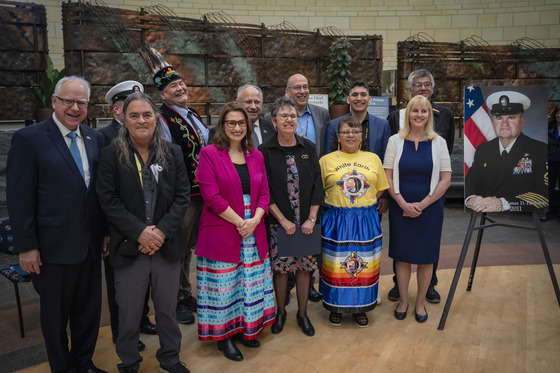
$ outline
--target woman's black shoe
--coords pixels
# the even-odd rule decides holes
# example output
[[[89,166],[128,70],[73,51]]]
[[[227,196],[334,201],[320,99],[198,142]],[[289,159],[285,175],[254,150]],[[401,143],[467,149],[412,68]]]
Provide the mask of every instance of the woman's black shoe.
[[[315,332],[314,328],[309,319],[307,315],[304,317],[300,317],[298,313],[297,315],[297,322],[301,329],[304,334],[308,336],[312,336],[316,333]]]
[[[283,314],[285,315],[282,315],[278,313],[276,316],[275,322],[272,325],[271,330],[272,334],[279,334],[283,329],[284,324],[286,320],[286,313]]]
[[[228,359],[235,361],[241,361],[243,360],[243,356],[239,349],[235,346],[234,342],[232,337],[230,337],[226,339],[221,341],[218,341],[217,346],[219,350],[223,352],[224,356]]]
[[[407,308],[405,312],[397,312],[398,306],[397,307],[394,312],[394,315],[397,320],[404,320],[406,318],[408,309],[408,305],[407,303]]]
[[[424,309],[426,313],[425,315],[420,315],[416,313],[415,314],[415,318],[417,322],[422,323],[426,322],[428,318],[428,315],[426,310],[424,307]]]
[[[256,339],[250,340],[245,339],[242,333],[237,333],[239,334],[235,334],[234,337],[235,341],[239,342],[246,347],[253,348],[257,348],[260,346],[260,342]]]

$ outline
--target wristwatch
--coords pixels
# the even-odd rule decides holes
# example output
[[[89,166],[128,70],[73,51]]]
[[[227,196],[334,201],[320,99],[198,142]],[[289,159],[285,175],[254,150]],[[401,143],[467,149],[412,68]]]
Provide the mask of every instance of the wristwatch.
[[[312,218],[308,218],[308,220],[309,220],[313,223],[317,222],[316,221],[316,219]]]

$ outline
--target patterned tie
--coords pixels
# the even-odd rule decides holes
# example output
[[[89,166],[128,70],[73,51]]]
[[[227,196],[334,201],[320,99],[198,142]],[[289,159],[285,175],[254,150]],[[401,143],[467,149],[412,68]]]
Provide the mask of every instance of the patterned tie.
[[[77,136],[75,132],[71,131],[66,135],[71,139],[70,148],[69,146],[70,151],[79,170],[83,178],[85,179],[81,156],[77,143],[76,138]]]

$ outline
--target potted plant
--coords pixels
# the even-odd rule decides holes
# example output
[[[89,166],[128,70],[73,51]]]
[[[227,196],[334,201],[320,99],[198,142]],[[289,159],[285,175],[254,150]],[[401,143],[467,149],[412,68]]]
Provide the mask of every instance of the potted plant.
[[[350,48],[350,40],[346,37],[339,37],[334,40],[329,48],[330,63],[327,67],[327,75],[329,79],[329,90],[328,94],[329,100],[329,110],[331,114],[331,118],[336,118],[348,113],[348,107],[346,100],[351,79],[350,67],[351,59],[348,49]]]
[[[53,112],[52,105],[52,96],[54,93],[55,87],[59,80],[66,76],[70,66],[65,67],[60,71],[54,68],[51,58],[47,54],[47,67],[45,72],[41,74],[39,84],[32,86],[39,105],[39,109],[37,115],[37,121],[42,121],[48,119]]]

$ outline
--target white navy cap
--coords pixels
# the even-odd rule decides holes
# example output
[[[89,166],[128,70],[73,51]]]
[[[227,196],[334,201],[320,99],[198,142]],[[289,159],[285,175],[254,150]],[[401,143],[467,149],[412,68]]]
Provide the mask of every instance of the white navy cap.
[[[490,108],[492,115],[500,115],[517,114],[522,113],[530,107],[531,103],[530,99],[525,95],[521,93],[513,91],[500,91],[492,94],[486,99],[486,104],[488,108]]]
[[[120,100],[124,100],[133,93],[140,92],[144,93],[144,88],[142,84],[136,81],[130,80],[119,83],[111,88],[107,93],[105,97],[106,102],[111,105]]]

